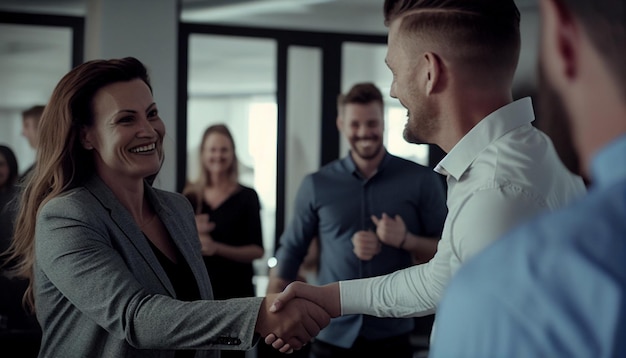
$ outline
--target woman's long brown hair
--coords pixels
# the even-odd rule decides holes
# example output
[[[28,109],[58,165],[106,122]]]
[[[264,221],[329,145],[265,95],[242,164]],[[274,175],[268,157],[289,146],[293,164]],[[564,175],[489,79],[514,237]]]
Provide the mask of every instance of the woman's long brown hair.
[[[101,60],[94,60],[83,63],[66,74],[56,86],[46,107],[39,124],[39,139],[36,162],[33,171],[26,181],[15,226],[14,236],[9,250],[7,261],[14,264],[6,270],[9,277],[21,277],[29,280],[29,285],[24,296],[24,302],[31,311],[35,311],[33,288],[33,268],[35,261],[35,230],[38,212],[48,201],[81,184],[95,172],[91,154],[83,148],[80,142],[80,129],[93,125],[92,100],[95,94],[100,88],[113,83],[141,79],[151,88],[146,68],[141,62],[134,58],[128,57],[123,59]]]

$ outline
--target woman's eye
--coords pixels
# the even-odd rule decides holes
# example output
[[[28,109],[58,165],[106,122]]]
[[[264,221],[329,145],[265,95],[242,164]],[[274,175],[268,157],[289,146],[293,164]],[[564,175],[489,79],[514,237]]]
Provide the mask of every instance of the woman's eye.
[[[133,117],[131,116],[128,116],[120,118],[118,122],[121,123],[128,123],[133,121]]]
[[[158,116],[158,110],[156,109],[154,109],[148,112],[148,118],[153,118]]]

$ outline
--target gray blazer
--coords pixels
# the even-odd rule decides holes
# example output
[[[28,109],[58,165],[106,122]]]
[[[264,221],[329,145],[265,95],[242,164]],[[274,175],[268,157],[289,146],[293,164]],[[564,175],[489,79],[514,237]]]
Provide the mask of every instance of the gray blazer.
[[[144,184],[147,197],[191,268],[198,283],[202,300],[192,302],[176,301],[173,287],[145,237],[128,212],[99,178],[95,176],[83,186],[51,200],[39,212],[36,229],[36,257],[34,285],[37,316],[44,332],[39,357],[174,357],[174,349],[202,349],[195,357],[219,357],[218,349],[249,350],[256,342],[254,331],[256,319],[263,298],[257,297],[218,301],[212,300],[211,286],[201,255],[193,210],[187,199],[180,194],[159,190]]]

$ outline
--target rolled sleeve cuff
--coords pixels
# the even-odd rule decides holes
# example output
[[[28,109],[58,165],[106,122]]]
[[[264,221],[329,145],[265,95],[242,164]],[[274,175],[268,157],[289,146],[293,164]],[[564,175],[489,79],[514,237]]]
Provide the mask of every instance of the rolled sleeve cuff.
[[[356,314],[360,314],[370,310],[367,307],[372,308],[368,301],[369,296],[362,293],[366,291],[368,285],[366,280],[357,279],[355,280],[339,281],[341,315]]]

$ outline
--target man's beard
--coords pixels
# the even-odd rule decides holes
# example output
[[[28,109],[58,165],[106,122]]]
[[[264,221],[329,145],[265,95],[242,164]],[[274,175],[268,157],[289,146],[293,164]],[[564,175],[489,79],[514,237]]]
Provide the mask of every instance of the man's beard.
[[[439,130],[439,124],[437,121],[438,114],[435,108],[427,103],[425,98],[423,98],[417,102],[419,102],[419,107],[415,108],[415,110],[407,110],[407,121],[403,133],[403,137],[408,143],[419,144],[433,144],[434,135]]]
[[[539,66],[538,115],[539,119],[536,126],[543,131],[550,137],[559,156],[564,165],[573,173],[578,175],[582,175],[580,165],[579,156],[576,148],[573,142],[572,132],[570,126],[570,120],[561,98],[554,88],[545,77],[543,69]]]
[[[424,144],[424,142],[419,138],[415,132],[417,131],[413,129],[413,128],[410,117],[410,115],[407,111],[407,121],[404,128],[403,133],[403,137],[408,143],[419,144]]]
[[[353,142],[351,150],[359,157],[365,160],[369,160],[373,159],[378,155],[379,155],[383,147],[382,143],[380,142],[379,141],[378,145],[369,152],[367,150],[363,150],[358,147],[358,143],[359,139],[354,139]],[[375,138],[376,142],[377,141],[381,140],[379,138]]]

